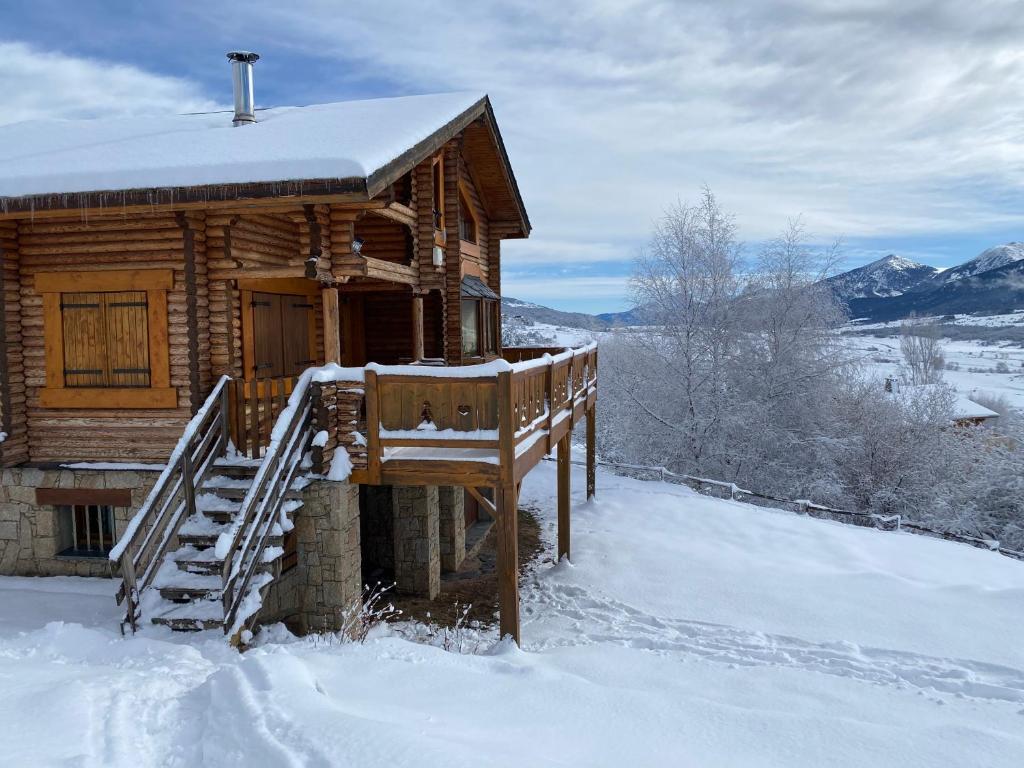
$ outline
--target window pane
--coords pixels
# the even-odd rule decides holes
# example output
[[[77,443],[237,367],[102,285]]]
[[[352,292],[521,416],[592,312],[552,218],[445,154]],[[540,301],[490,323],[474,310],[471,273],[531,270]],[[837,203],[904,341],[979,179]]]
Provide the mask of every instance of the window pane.
[[[473,214],[473,210],[467,198],[460,191],[459,200],[459,221],[460,239],[467,242],[476,243],[477,239],[476,228],[476,223]]]
[[[462,353],[466,356],[480,356],[479,321],[479,302],[471,299],[464,299],[461,303],[462,316],[461,320],[462,338]]]

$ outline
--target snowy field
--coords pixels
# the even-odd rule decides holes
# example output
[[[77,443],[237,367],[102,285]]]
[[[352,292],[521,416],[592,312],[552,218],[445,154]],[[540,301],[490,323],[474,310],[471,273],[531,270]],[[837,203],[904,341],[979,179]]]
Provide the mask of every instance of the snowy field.
[[[943,343],[943,353],[947,363],[956,366],[956,370],[946,370],[943,374],[944,380],[965,396],[984,394],[1004,396],[1012,407],[1024,411],[1024,348],[1009,342],[988,342],[946,339]],[[895,328],[892,335],[881,338],[865,336],[842,335],[842,342],[859,355],[869,371],[883,378],[890,375],[899,375],[904,369]]]
[[[459,655],[383,633],[361,646],[291,638],[278,628],[267,633],[258,647],[240,656],[217,635],[183,636],[153,629],[136,638],[120,638],[110,581],[0,578],[0,725],[6,766],[149,766],[789,766],[1021,766],[1024,757],[1024,563],[969,547],[905,534],[881,533],[698,496],[685,488],[598,474],[598,503],[584,505],[581,473],[574,475],[574,564],[541,563],[523,583],[524,651],[500,644],[479,655]],[[540,510],[550,553],[554,531],[554,467],[543,462],[524,484],[523,502]]]

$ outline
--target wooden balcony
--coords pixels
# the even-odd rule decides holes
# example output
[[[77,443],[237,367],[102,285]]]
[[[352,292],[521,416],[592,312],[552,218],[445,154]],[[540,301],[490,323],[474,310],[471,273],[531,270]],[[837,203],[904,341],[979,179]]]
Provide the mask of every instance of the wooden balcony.
[[[352,372],[351,380],[317,384],[316,424],[329,435],[323,445],[314,449],[314,462],[326,475],[336,450],[347,450],[352,465],[351,482],[375,485],[457,485],[467,487],[518,486],[524,476],[568,434],[578,422],[594,410],[597,393],[597,348],[593,346],[574,349],[506,348],[504,359],[480,365],[448,368],[370,365]]]

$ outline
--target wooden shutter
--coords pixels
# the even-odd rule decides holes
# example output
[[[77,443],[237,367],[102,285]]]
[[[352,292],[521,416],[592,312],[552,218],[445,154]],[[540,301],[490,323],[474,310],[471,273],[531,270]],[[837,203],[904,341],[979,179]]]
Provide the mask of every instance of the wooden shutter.
[[[281,326],[281,295],[253,292],[252,297],[253,337],[253,377],[258,379],[284,376],[285,371]]]
[[[311,348],[314,305],[311,297],[302,296],[284,295],[281,299],[281,326],[284,368],[284,375],[297,375],[317,361],[311,357]]]
[[[69,387],[107,387],[107,361],[104,315],[104,296],[100,293],[63,293],[61,297],[61,312],[64,356],[63,365],[64,386]]]
[[[105,324],[108,370],[108,387],[151,387],[148,323],[148,304],[146,291],[128,291],[105,293]]]

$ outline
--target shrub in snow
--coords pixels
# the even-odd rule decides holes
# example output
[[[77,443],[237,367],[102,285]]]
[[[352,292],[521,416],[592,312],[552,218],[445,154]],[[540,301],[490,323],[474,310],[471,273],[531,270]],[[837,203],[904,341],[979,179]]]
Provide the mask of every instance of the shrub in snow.
[[[395,585],[382,586],[379,582],[372,587],[365,587],[363,596],[352,601],[339,612],[339,630],[336,637],[343,642],[363,643],[374,629],[401,615],[400,611],[390,602],[384,603],[385,596]]]

